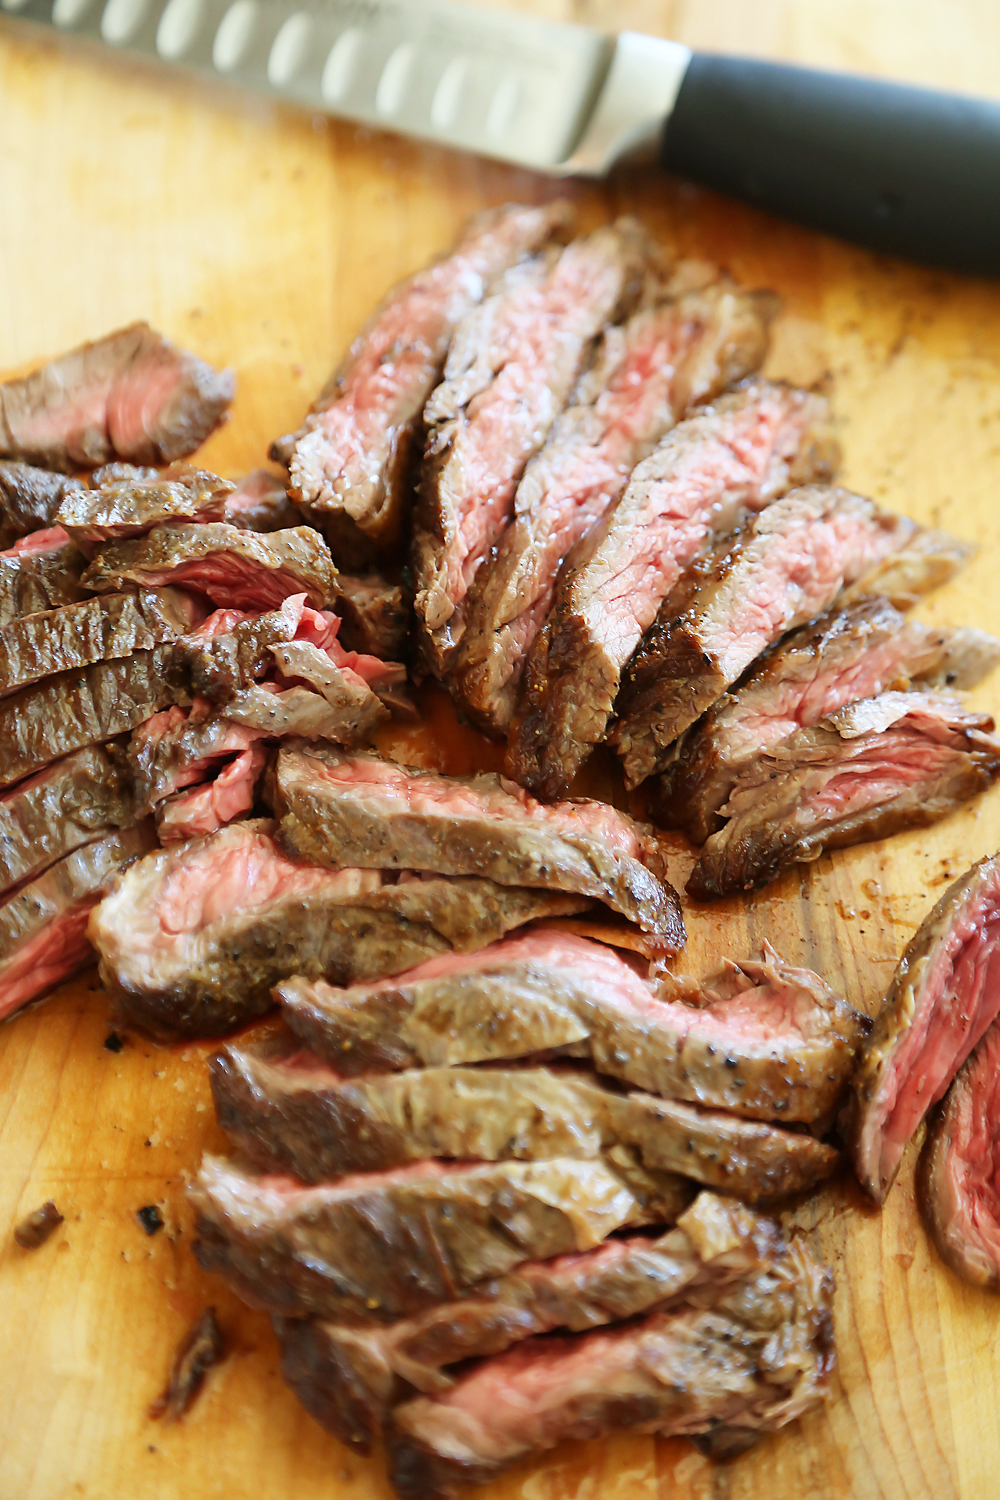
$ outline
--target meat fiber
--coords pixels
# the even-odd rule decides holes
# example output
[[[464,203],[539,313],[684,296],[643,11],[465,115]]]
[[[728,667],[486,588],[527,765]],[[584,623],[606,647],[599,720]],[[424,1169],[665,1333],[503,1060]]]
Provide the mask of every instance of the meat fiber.
[[[728,821],[707,840],[685,889],[696,899],[707,899],[762,887],[791,863],[810,862],[825,850],[878,839],[905,828],[930,825],[991,785],[1000,772],[1000,746],[990,716],[969,712],[954,699],[931,692],[892,692],[841,707],[812,727],[801,729],[742,768],[720,813]]]
[[[52,527],[56,513],[64,499],[70,494],[84,489],[81,481],[15,461],[0,461],[0,533],[6,546],[15,537]]]
[[[592,342],[606,324],[635,303],[652,248],[636,223],[623,220],[509,271],[497,290],[458,324],[445,367],[443,381],[428,400],[423,417],[428,430],[412,551],[419,653],[426,668],[439,677],[449,668],[466,626],[467,596],[476,574],[511,516],[516,488],[527,463],[539,450],[574,386]]]
[[[87,561],[62,528],[55,527],[36,532],[0,553],[0,631],[26,615],[40,613],[79,601],[84,595],[79,579]]]
[[[845,587],[868,574],[881,559],[903,548],[918,528],[908,519],[879,512],[872,502],[842,489],[814,486],[795,490],[748,522],[695,563],[665,601],[627,669],[616,707],[619,720],[614,737],[624,765],[626,784],[631,788],[664,767],[672,743],[736,681],[753,661],[790,629],[804,624],[832,604]]]
[[[244,1300],[280,1314],[313,1314],[335,1318],[380,1315],[390,1321],[460,1297],[474,1283],[506,1274],[521,1262],[593,1248],[614,1231],[629,1226],[673,1223],[692,1196],[689,1186],[671,1173],[649,1173],[630,1160],[556,1158],[545,1162],[453,1163],[426,1161],[389,1171],[356,1175],[313,1187],[286,1176],[258,1178],[219,1158],[205,1157],[193,1190],[198,1236],[194,1250],[203,1269],[220,1271]]]
[[[338,572],[335,608],[341,619],[340,639],[345,649],[394,661],[401,661],[405,654],[410,623],[410,608],[402,586],[390,583],[378,573],[371,572],[358,576]]]
[[[156,818],[158,835],[162,844],[207,835],[252,811],[256,798],[256,789],[267,760],[266,748],[260,745],[253,745],[239,753],[219,771],[212,781],[175,793],[157,808]]]
[[[657,822],[682,828],[700,845],[723,824],[718,812],[731,794],[741,770],[803,728],[809,728],[848,703],[919,683],[934,687],[972,688],[998,662],[1000,642],[978,630],[933,627],[905,618],[887,599],[875,596],[829,612],[780,643],[736,689],[719,699],[702,721],[680,739],[654,793],[652,808]]]
[[[276,992],[289,1026],[342,1076],[419,1067],[446,1067],[561,1054],[588,1058],[596,1070],[651,1093],[753,1118],[810,1122],[829,1116],[846,1082],[868,1023],[812,972],[787,966],[768,948],[762,962],[727,963],[719,974],[703,984],[674,980],[652,987],[613,949],[552,928],[521,935],[471,957],[434,959],[394,980],[342,989],[296,977],[281,984]]]
[[[289,465],[292,493],[318,521],[325,523],[339,556],[364,565],[376,551],[396,546],[403,537],[411,493],[412,449],[424,404],[438,379],[455,326],[502,272],[567,226],[572,212],[564,202],[541,206],[507,205],[472,218],[451,253],[393,289],[355,340],[341,366],[317,399],[301,430],[274,444],[271,456]]]
[[[944,1097],[957,1073],[1000,1013],[1000,855],[980,861],[948,889],[929,914],[904,953],[868,1041],[861,1052],[846,1113],[845,1134],[859,1181],[876,1202],[883,1203],[898,1171],[904,1148],[931,1106]],[[953,1098],[956,1112],[949,1123],[946,1107],[944,1132],[962,1132],[961,1116],[970,1079],[984,1076],[975,1062]],[[988,1131],[990,1111],[988,1095],[976,1101],[977,1130]],[[991,1057],[996,1043],[992,1040],[983,1057]]]
[[[162,1038],[221,1035],[270,1008],[272,986],[290,973],[336,978],[341,984],[397,972],[436,954],[474,950],[535,917],[579,909],[579,901],[524,891],[502,891],[485,880],[388,883],[379,871],[320,868],[289,857],[274,840],[274,825],[265,821],[235,822],[211,835],[157,852],[128,871],[92,916],[89,935],[100,956],[101,975],[121,1022]]]
[[[0,1019],[44,994],[94,957],[86,935],[88,917],[107,879],[117,870],[156,844],[152,823],[145,822],[123,832],[115,832],[75,850],[51,866],[44,874],[7,895],[0,904]]]
[[[541,452],[530,462],[514,497],[514,521],[501,536],[494,556],[480,570],[468,605],[468,620],[453,687],[462,707],[487,732],[505,736],[515,707],[525,658],[548,613],[561,561],[618,498],[634,468],[693,403],[714,395],[758,367],[766,351],[768,323],[776,307],[770,294],[745,294],[725,280],[639,311],[624,325],[606,329],[591,367],[584,372]]]
[[[831,450],[824,434],[826,403],[816,396],[754,379],[678,426],[635,471],[619,501],[568,558],[562,570],[551,614],[529,653],[507,755],[507,772],[536,795],[551,799],[563,794],[593,746],[604,739],[624,667],[671,589],[713,532],[729,530],[741,509],[759,510],[794,483],[828,477]]]
[[[301,523],[301,514],[288,497],[285,479],[266,469],[260,468],[252,471],[236,482],[234,490],[225,497],[224,520],[238,528],[260,532],[271,532],[295,527]]]
[[[203,594],[217,606],[251,611],[274,608],[289,596],[305,593],[309,604],[321,610],[332,603],[336,590],[336,568],[321,536],[309,526],[263,534],[241,530],[225,522],[202,524],[181,523],[158,527],[145,536],[112,542],[102,547],[82,578],[85,586],[97,592],[116,591],[131,584],[150,589],[174,584]]]
[[[969,561],[976,551],[975,545],[946,533],[928,528],[918,530],[907,545],[899,551],[884,558],[869,574],[845,591],[842,603],[849,604],[871,594],[880,594],[887,598],[900,610],[912,608],[924,595],[949,582]]]
[[[225,515],[227,498],[235,486],[212,473],[183,464],[176,464],[154,477],[123,477],[108,481],[94,489],[76,489],[64,496],[54,518],[89,555],[97,544],[109,540],[142,535],[163,524],[181,522],[208,522],[222,520]]]
[[[661,939],[664,951],[677,952],[685,937],[677,894],[665,879],[663,851],[650,829],[607,805],[593,801],[561,804],[547,809],[497,776],[462,778],[411,770],[377,756],[283,750],[279,753],[274,780],[273,808],[281,819],[282,837],[305,857],[327,864],[428,870],[447,875],[482,875],[501,884],[561,890],[603,901]]]
[[[168,463],[192,453],[223,419],[235,391],[232,372],[217,372],[199,358],[176,347],[142,322],[77,348],[24,378],[0,385],[0,458],[18,458],[54,471],[97,467],[115,456],[142,464]]]
[[[1000,1291],[1000,1200],[998,1194],[998,1152],[1000,1148],[1000,1026],[994,1021],[958,1073],[938,1109],[933,1113],[917,1170],[917,1195],[924,1221],[942,1258],[963,1280],[989,1291]]]

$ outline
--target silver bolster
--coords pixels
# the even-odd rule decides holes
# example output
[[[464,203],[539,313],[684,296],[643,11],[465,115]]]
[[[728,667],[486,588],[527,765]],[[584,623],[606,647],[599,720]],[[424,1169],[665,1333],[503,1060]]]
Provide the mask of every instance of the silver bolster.
[[[560,167],[566,174],[603,176],[622,155],[650,147],[658,138],[673,107],[691,57],[690,49],[676,42],[627,31],[618,36],[609,70],[588,122],[572,154]]]

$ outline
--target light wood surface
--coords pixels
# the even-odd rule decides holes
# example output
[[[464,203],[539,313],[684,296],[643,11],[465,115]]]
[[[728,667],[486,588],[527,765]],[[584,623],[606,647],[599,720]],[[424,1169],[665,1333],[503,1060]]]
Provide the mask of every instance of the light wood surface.
[[[553,186],[524,174],[364,132],[43,38],[6,19],[0,25],[0,373],[9,373],[140,316],[215,362],[235,365],[239,386],[232,422],[204,449],[204,460],[234,475],[262,460],[268,440],[294,422],[361,319],[388,285],[446,245],[466,214],[489,202],[549,195]],[[378,1500],[389,1493],[379,1458],[363,1462],[323,1434],[282,1385],[270,1326],[195,1267],[184,1187],[205,1146],[217,1148],[201,1046],[162,1050],[133,1037],[118,1056],[106,1050],[108,1003],[90,976],[0,1028],[0,1496],[2,1500],[305,1499]],[[963,1286],[934,1259],[912,1203],[912,1152],[881,1216],[844,1182],[797,1211],[816,1231],[837,1273],[838,1387],[829,1406],[730,1466],[716,1468],[685,1443],[641,1438],[564,1450],[482,1492],[485,1500],[793,1500],[984,1499],[1000,1494],[1000,1301]],[[791,229],[693,190],[638,178],[574,190],[588,225],[628,206],[679,250],[720,258],[747,284],[776,286],[786,301],[768,370],[804,382],[831,375],[849,483],[894,507],[979,540],[982,550],[966,574],[923,606],[925,618],[1000,630],[1000,545],[996,540],[1000,470],[1000,288],[901,266]],[[872,1011],[902,948],[949,878],[1000,843],[1000,789],[937,828],[820,860],[754,899],[690,911],[686,968],[700,974],[723,952],[746,953],[766,934],[789,959],[810,963]],[[548,0],[528,8],[605,25],[633,25],[703,45],[893,74],[988,93],[1000,93],[1000,8],[986,0],[674,0]],[[215,1302],[232,1351],[187,1419],[171,1428],[146,1419],[179,1338],[206,1302]],[[12,1245],[10,1225],[51,1196],[67,1220],[48,1245],[30,1255]],[[437,712],[440,755],[460,770],[476,752]],[[147,1239],[134,1211],[158,1203],[167,1228]],[[1000,712],[1000,686],[988,681],[973,699]],[[678,844],[678,884],[690,861]]]

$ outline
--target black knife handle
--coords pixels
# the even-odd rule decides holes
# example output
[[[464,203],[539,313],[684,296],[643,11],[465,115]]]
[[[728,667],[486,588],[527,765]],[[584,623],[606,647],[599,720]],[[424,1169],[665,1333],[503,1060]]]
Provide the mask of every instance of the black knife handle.
[[[876,80],[759,61],[695,54],[690,61],[663,136],[662,162],[670,171],[780,216],[874,249],[951,269],[994,276],[1000,274],[1000,105],[989,101]]]

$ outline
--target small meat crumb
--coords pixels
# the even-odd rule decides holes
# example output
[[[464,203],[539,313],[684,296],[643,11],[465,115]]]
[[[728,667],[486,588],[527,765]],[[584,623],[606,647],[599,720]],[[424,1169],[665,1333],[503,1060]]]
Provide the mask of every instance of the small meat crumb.
[[[22,1220],[14,1229],[14,1241],[23,1249],[35,1249],[41,1246],[64,1220],[51,1199]]]
[[[112,1031],[106,1038],[103,1045],[105,1049],[113,1053],[120,1053],[124,1046],[124,1041],[117,1033]]]
[[[136,1217],[147,1235],[152,1236],[163,1228],[164,1222],[157,1207],[153,1204],[140,1208],[136,1213]]]
[[[173,1421],[179,1420],[190,1407],[201,1389],[206,1371],[221,1360],[224,1353],[224,1342],[213,1307],[208,1307],[201,1315],[183,1339],[174,1358],[166,1391],[149,1406],[149,1417],[154,1420],[164,1417]]]

